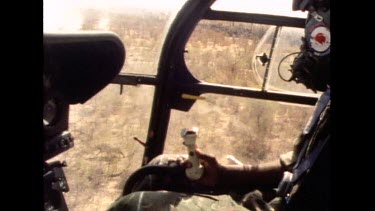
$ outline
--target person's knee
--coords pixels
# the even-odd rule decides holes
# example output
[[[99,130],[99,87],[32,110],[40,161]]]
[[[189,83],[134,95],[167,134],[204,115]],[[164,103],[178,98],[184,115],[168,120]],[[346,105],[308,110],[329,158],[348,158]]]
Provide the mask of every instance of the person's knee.
[[[186,194],[169,191],[140,191],[138,192],[134,192],[122,197],[118,198],[110,207],[107,211],[116,211],[135,210],[139,211],[144,210],[144,211],[153,210],[169,210],[170,207],[176,205],[182,198],[187,196]]]

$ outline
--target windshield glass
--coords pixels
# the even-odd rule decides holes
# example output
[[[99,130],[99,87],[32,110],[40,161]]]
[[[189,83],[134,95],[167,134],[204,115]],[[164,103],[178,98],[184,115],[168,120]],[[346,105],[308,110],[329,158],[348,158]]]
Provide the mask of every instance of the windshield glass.
[[[217,0],[211,7],[211,9],[216,10],[224,11],[241,12],[248,13],[265,14],[285,16],[306,18],[307,13],[299,11],[292,11],[292,0]]]
[[[271,26],[267,31],[259,42],[252,57],[251,66],[256,80],[259,86],[265,85],[265,89],[267,90],[287,92],[295,92],[314,95],[319,95],[322,93],[315,94],[312,90],[308,89],[301,83],[283,81],[282,78],[291,78],[291,73],[290,69],[294,59],[300,51],[300,47],[302,43],[301,37],[304,37],[304,29],[300,28],[284,27],[279,27],[278,30],[275,26]],[[264,64],[259,59],[264,55],[268,57],[272,57],[271,61]],[[264,84],[264,77],[268,67],[268,75],[266,84]],[[272,49],[272,41],[276,39],[275,44]],[[277,35],[275,38],[275,33],[277,30]],[[271,48],[272,50],[272,56],[271,53]]]
[[[80,1],[72,0],[61,1],[55,0],[44,0],[43,26],[45,33],[62,32],[102,31],[111,31],[117,34],[123,42],[126,50],[126,58],[125,63],[121,71],[129,73],[152,74],[156,74],[158,62],[162,44],[164,40],[169,25],[178,11],[187,0],[161,0],[157,1],[151,0],[97,0],[93,1],[81,0]]]

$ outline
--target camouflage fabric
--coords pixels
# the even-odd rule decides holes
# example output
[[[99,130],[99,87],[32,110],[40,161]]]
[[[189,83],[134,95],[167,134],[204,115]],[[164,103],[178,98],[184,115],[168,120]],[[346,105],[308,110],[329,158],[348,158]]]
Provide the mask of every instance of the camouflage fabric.
[[[174,165],[178,159],[179,160],[187,159],[187,155],[168,154],[167,154],[163,154],[156,157],[149,162],[150,165]]]
[[[111,205],[108,211],[123,211],[127,210],[152,211],[164,211],[174,210],[178,211],[203,210],[242,211],[246,211],[249,210],[237,203],[228,195],[210,196],[212,195],[196,195],[167,191],[138,191],[119,198]],[[188,157],[184,155],[168,154],[162,154],[151,160],[149,164],[154,165],[176,165],[176,161],[177,161]],[[147,176],[145,180],[153,180],[153,176]]]
[[[238,204],[228,195],[211,196],[199,195],[193,195],[187,194],[168,191],[141,191],[139,192],[134,192],[128,195],[122,197],[112,204],[108,211],[125,211],[129,210],[146,211],[180,211],[203,210],[208,211],[212,210],[219,211],[249,211],[246,208]]]
[[[223,195],[215,196],[211,195],[178,193],[179,192],[165,191],[138,191],[119,198],[111,205],[108,211],[119,211],[134,210],[147,211],[151,210],[156,211],[163,210],[167,211],[204,210],[229,211],[246,211],[250,210],[259,211],[275,211],[279,204],[280,204],[278,198],[268,203],[263,200],[261,191],[255,190],[245,195],[241,201],[237,202],[229,195]],[[148,164],[157,165],[175,165],[178,159],[187,158],[183,155],[165,154],[157,156]],[[282,161],[285,157],[285,165],[289,164],[291,154],[283,156]],[[147,176],[145,180],[153,180],[152,176]]]

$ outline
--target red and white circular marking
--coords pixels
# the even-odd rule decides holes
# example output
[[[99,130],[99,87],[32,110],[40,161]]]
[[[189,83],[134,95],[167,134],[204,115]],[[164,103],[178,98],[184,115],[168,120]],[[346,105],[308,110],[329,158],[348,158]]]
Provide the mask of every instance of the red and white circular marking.
[[[323,52],[329,49],[330,45],[331,38],[330,36],[330,32],[328,28],[323,26],[319,26],[312,31],[310,39],[311,46],[315,51],[319,52]]]

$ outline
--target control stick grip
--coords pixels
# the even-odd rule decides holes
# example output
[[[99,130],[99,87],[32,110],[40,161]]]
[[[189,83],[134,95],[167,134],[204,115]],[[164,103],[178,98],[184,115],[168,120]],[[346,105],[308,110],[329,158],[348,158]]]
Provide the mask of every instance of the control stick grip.
[[[191,168],[187,168],[185,171],[187,177],[192,180],[197,180],[201,178],[203,174],[204,168],[203,170],[203,166],[200,165],[199,159],[195,152],[196,146],[196,141],[198,134],[199,129],[196,127],[192,127],[194,128],[186,128],[182,129],[181,134],[182,137],[184,141],[183,144],[187,147],[188,153],[188,160],[191,162],[192,166]]]

